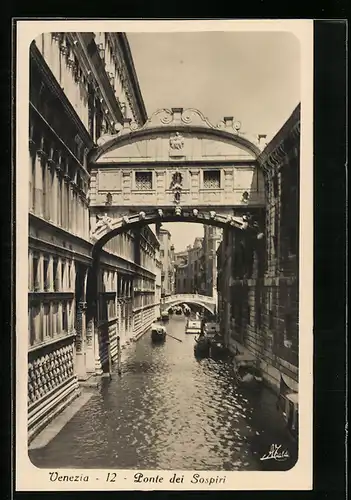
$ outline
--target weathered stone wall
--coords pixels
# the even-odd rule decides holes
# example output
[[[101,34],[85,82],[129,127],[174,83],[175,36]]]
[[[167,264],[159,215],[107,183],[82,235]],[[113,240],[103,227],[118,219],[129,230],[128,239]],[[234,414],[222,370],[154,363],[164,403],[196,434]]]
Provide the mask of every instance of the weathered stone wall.
[[[291,388],[297,390],[298,381],[299,319],[298,241],[299,213],[298,195],[299,191],[299,106],[288,121],[262,154],[259,161],[265,176],[266,196],[264,241],[254,248],[253,257],[251,253],[253,248],[237,233],[224,234],[223,241],[218,252],[219,261],[219,308],[223,311],[222,326],[228,343],[234,349],[239,346],[255,354],[259,360],[267,381],[274,389],[279,389],[280,378],[282,374]]]

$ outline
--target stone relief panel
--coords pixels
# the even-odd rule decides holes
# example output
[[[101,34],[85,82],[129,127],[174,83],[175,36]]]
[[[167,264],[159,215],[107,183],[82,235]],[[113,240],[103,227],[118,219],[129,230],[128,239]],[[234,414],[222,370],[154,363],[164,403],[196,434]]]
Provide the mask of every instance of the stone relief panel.
[[[108,192],[119,191],[122,189],[121,180],[121,171],[116,169],[112,170],[99,170],[98,173],[97,183],[98,187],[98,192],[104,191]]]
[[[257,191],[257,176],[255,173],[256,169],[254,168],[256,167],[245,166],[241,167],[234,167],[234,189],[236,190]]]

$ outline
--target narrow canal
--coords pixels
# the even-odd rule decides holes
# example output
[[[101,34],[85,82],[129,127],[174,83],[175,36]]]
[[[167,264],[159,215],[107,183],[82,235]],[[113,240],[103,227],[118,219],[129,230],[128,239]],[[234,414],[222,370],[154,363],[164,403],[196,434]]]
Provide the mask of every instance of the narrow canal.
[[[185,317],[174,315],[167,327],[167,331],[183,342],[168,337],[164,344],[154,345],[148,333],[128,348],[127,356],[122,365],[122,376],[114,374],[112,380],[105,383],[45,448],[30,451],[30,459],[38,467],[108,468],[206,470],[287,470],[294,465],[296,454],[275,406],[276,396],[266,388],[254,393],[238,388],[233,378],[232,367],[229,362],[208,359],[196,360],[193,352],[194,336],[185,334]],[[291,457],[285,461],[261,460],[273,444],[280,445]]]

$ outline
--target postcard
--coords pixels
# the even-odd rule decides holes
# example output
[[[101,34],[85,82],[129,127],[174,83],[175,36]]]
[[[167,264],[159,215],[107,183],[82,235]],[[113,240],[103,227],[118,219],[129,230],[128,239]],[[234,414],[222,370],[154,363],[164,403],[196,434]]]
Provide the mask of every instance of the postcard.
[[[313,172],[313,22],[308,20],[193,21],[51,20],[17,20],[16,61],[16,373],[16,487],[17,491],[230,490],[307,490],[312,488],[313,250],[312,180]]]

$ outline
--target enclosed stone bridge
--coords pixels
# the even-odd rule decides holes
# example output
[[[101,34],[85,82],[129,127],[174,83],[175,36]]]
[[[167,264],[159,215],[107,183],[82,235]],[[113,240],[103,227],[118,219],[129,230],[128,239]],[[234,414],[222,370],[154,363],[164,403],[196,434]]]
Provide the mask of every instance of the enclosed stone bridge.
[[[174,306],[182,304],[193,304],[202,307],[206,309],[213,314],[214,314],[216,306],[215,298],[211,296],[207,296],[199,294],[177,294],[166,297],[164,301],[161,305],[161,310],[166,310]]]
[[[112,229],[109,236],[113,237],[121,220],[125,217],[125,230],[129,229],[131,220],[139,223],[146,220],[143,214],[155,213],[160,209],[165,221],[182,221],[182,215],[189,213],[193,218],[192,222],[199,222],[197,215],[212,212],[221,217],[241,217],[248,212],[253,214],[264,207],[264,184],[263,175],[257,163],[261,148],[257,138],[251,138],[240,132],[241,125],[231,117],[226,117],[215,127],[198,110],[192,109],[173,108],[157,110],[141,128],[126,118],[123,128],[115,135],[103,135],[89,157],[90,181],[90,218],[91,236],[95,243],[102,237],[108,241],[109,224]],[[215,223],[217,217],[211,216],[208,220]]]
[[[226,117],[216,125],[212,124],[196,109],[171,108],[156,111],[141,127],[127,119],[115,135],[105,135],[99,138],[88,159],[90,178],[89,202],[91,239],[93,246],[93,262],[88,274],[86,289],[86,316],[89,327],[89,338],[97,337],[95,344],[100,346],[101,355],[96,352],[96,358],[107,359],[106,336],[100,328],[100,313],[101,251],[110,240],[119,234],[130,231],[136,234],[144,225],[155,225],[156,237],[163,222],[187,222],[219,226],[225,231],[244,231],[255,239],[264,218],[265,194],[263,173],[256,160],[265,144],[259,144],[259,137],[250,137],[241,132],[241,124],[230,117]],[[214,298],[188,295],[174,299],[168,304],[187,303],[197,304],[214,313],[215,307]]]

